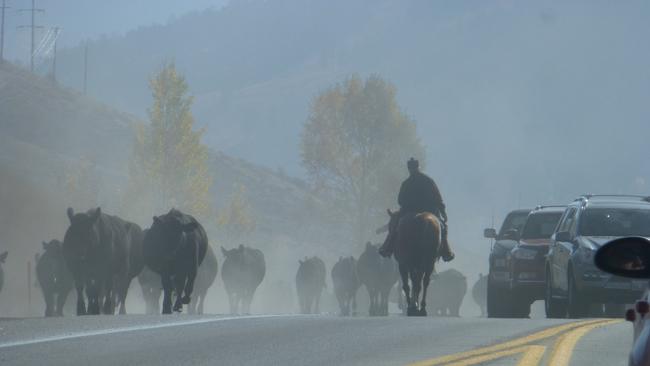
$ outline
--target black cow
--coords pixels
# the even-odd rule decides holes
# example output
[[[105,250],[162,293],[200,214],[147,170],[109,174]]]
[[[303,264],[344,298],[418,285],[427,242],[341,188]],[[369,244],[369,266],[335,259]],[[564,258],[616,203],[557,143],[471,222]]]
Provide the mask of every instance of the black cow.
[[[439,316],[449,316],[460,317],[459,313],[462,302],[467,291],[467,284],[466,277],[460,272],[454,269],[449,269],[435,275],[430,286],[430,290],[427,295],[427,301],[428,305],[432,310],[430,315]]]
[[[46,307],[45,312],[45,317],[59,316],[63,316],[63,309],[67,298],[74,285],[74,281],[71,273],[67,267],[63,253],[63,244],[57,240],[42,243],[44,251],[42,255],[36,253],[36,268],[35,266],[37,280],[42,292]]]
[[[340,310],[340,315],[344,316],[348,316],[356,313],[356,294],[360,284],[357,273],[357,264],[355,258],[350,256],[351,257],[340,257],[338,262],[333,267],[331,273],[334,291],[338,301]]]
[[[398,281],[399,275],[396,262],[390,258],[384,258],[378,253],[379,245],[373,245],[368,242],[364,251],[357,262],[357,271],[358,277],[361,283],[366,286],[370,299],[369,316],[383,315],[384,316],[388,315],[388,303],[390,292],[394,284]]]
[[[190,304],[198,269],[205,257],[208,245],[207,234],[201,225],[195,218],[176,209],[172,209],[167,214],[153,217],[153,224],[146,234],[143,247],[145,262],[148,268],[161,276],[161,281],[164,294],[162,314],[172,314],[172,293],[176,292],[176,298],[173,308],[176,312],[182,311],[183,304]]]
[[[225,259],[222,268],[222,278],[229,297],[230,311],[233,314],[237,314],[241,305],[243,313],[250,314],[250,307],[255,291],[265,277],[266,267],[264,254],[259,250],[240,245],[238,248],[227,250],[222,247],[221,249]]]
[[[319,257],[311,257],[299,261],[299,267],[296,276],[296,288],[302,314],[319,313],[320,298],[322,291],[326,286],[325,280],[326,276],[326,268],[324,263]]]
[[[132,279],[139,274],[143,267],[142,252],[142,231],[138,225],[124,220],[118,217],[102,213],[100,208],[92,209],[85,213],[76,213],[69,207],[67,213],[71,223],[65,234],[63,245],[63,253],[68,268],[71,272],[74,279],[77,296],[77,315],[100,314],[100,310],[105,314],[114,314],[116,305],[119,305],[119,314],[126,314],[125,302],[129,287]],[[88,302],[87,309],[84,299],[84,288]]]
[[[8,255],[8,252],[6,251],[1,254],[0,255],[0,292],[2,291],[4,280],[4,272],[2,268],[2,264],[6,262],[5,261]]]

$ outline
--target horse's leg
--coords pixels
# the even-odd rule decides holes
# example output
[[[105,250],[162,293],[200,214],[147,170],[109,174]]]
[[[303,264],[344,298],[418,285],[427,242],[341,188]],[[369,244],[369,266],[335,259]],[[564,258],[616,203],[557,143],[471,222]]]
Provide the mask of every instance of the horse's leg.
[[[412,299],[413,301],[413,310],[417,313],[414,315],[419,315],[419,310],[420,296],[422,285],[422,280],[423,274],[420,270],[416,270],[411,273],[411,280],[413,287]]]
[[[428,290],[429,285],[430,283],[431,271],[426,271],[423,278],[422,283],[423,288],[422,295],[422,299],[420,308],[420,312],[422,316],[427,316],[426,305],[426,301]]]
[[[411,307],[411,297],[409,283],[409,274],[406,266],[400,265],[399,268],[400,275],[401,277],[403,294],[406,307],[407,311],[407,315],[409,315]]]

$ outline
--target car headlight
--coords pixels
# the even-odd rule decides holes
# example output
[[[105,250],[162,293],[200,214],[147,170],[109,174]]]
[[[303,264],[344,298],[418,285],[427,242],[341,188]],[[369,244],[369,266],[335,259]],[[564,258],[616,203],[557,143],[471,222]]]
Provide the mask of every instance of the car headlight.
[[[577,252],[577,256],[580,261],[584,263],[589,263],[593,264],[595,253],[596,251],[590,248],[584,246],[580,246]]]
[[[534,260],[538,252],[532,249],[520,248],[516,248],[518,249],[513,250],[512,254],[516,259],[525,260]]]

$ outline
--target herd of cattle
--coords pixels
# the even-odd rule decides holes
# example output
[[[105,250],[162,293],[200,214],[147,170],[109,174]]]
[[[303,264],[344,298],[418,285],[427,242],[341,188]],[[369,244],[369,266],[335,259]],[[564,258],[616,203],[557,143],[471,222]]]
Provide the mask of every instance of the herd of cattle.
[[[209,244],[205,230],[195,218],[174,208],[167,214],[154,217],[150,228],[143,230],[136,224],[102,212],[99,207],[84,213],[75,213],[70,208],[67,212],[70,223],[63,241],[53,240],[43,243],[43,253],[35,255],[36,277],[46,305],[45,316],[62,316],[68,294],[75,288],[77,296],[76,315],[103,314],[126,313],[126,300],[131,281],[137,277],[148,314],[160,314],[160,299],[162,295],[162,314],[181,312],[186,305],[189,314],[202,314],[207,292],[216,279],[219,267],[216,255]],[[363,286],[367,288],[369,301],[368,313],[372,316],[388,316],[391,290],[398,289],[399,276],[396,261],[379,256],[378,245],[367,244],[360,257],[340,257],[331,270],[331,280],[341,316],[357,315],[357,292]],[[255,292],[266,275],[265,256],[260,250],[241,245],[229,250],[221,248],[224,259],[221,271],[222,280],[227,293],[232,314],[248,314]],[[466,277],[457,270],[450,269],[434,275],[427,300],[433,316],[459,316],[459,309],[467,291]],[[299,261],[295,282],[301,314],[320,313],[321,294],[326,287],[327,270],[323,259],[311,257]],[[472,296],[485,316],[487,280],[482,275],[472,288]],[[7,259],[7,251],[0,255],[0,292],[5,278],[1,264]],[[401,290],[394,299],[402,309]]]

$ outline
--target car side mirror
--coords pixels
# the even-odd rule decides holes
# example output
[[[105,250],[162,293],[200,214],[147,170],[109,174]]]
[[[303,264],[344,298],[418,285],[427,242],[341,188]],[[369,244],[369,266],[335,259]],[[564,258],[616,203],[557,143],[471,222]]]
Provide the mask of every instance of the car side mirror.
[[[603,271],[609,273],[619,276],[633,278],[650,278],[650,241],[642,237],[625,237],[611,241],[599,248],[595,255],[594,260],[596,266]]]
[[[567,231],[562,231],[555,233],[554,238],[555,236],[555,241],[564,242],[570,242],[572,239],[570,233]]]
[[[519,239],[519,235],[518,230],[514,229],[510,229],[506,231],[503,236],[506,239],[513,240],[517,240]]]
[[[494,239],[497,237],[497,234],[495,229],[493,228],[487,228],[485,229],[483,234],[485,238]]]

